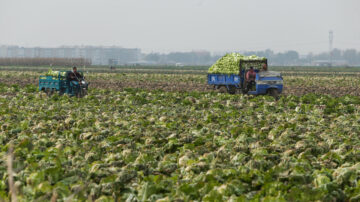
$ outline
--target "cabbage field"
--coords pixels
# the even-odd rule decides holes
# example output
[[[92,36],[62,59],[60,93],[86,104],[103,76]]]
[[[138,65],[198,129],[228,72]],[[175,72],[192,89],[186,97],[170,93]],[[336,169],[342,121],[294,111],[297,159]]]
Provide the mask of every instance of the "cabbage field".
[[[126,70],[120,70],[115,73],[103,73],[93,72],[85,73],[86,79],[91,82],[90,88],[97,88],[121,91],[127,88],[139,88],[149,90],[161,90],[173,92],[189,92],[193,91],[200,92],[214,92],[213,87],[208,85],[206,76],[208,69],[196,73],[192,72],[189,74],[188,70],[182,71],[170,69],[166,69],[159,71],[156,69],[141,69],[133,68],[130,73]],[[331,95],[335,97],[343,96],[347,95],[360,96],[360,70],[353,72],[339,72],[339,69],[334,72],[315,72],[318,68],[314,68],[310,71],[295,71],[291,70],[281,71],[284,79],[284,86],[283,95],[293,95],[302,96],[310,93],[319,94]],[[0,83],[11,85],[25,86],[31,84],[35,86],[38,85],[39,76],[45,74],[44,72],[24,71],[22,68],[21,71],[1,71],[0,67]],[[49,70],[45,69],[46,73]]]
[[[140,74],[126,73],[109,74],[93,73],[86,75],[91,84],[88,97],[80,98],[54,95],[50,98],[37,90],[36,80],[41,73],[0,71],[0,200],[7,201],[14,196],[19,201],[213,201],[360,201],[360,110],[359,81],[357,74],[330,76],[320,74],[313,76],[290,72],[284,76],[285,94],[277,101],[268,96],[231,95],[219,93],[204,84],[207,80],[205,75],[158,74],[144,73]]]

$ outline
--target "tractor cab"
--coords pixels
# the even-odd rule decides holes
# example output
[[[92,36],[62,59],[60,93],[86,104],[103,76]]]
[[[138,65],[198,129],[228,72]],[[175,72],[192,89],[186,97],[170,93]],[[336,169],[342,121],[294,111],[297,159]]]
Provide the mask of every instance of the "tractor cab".
[[[74,96],[81,97],[85,96],[87,93],[89,83],[85,81],[85,79],[84,75],[82,71],[77,71],[81,76],[81,78],[78,78],[78,81],[71,81],[70,74],[73,71],[66,71],[66,77],[68,88],[67,86],[69,94]]]
[[[82,77],[83,78],[78,80],[80,81],[72,82],[69,77],[69,73],[72,71],[50,71],[45,75],[43,77],[43,75],[39,77],[39,90],[46,92],[49,96],[58,91],[59,95],[67,94],[71,96],[84,97],[87,93],[89,83],[85,81],[85,78],[82,71],[78,71]]]
[[[279,72],[264,70],[262,65],[267,65],[267,60],[268,59],[264,58],[259,60],[240,60],[239,67],[240,65],[240,76],[242,81],[241,86],[243,92],[248,94],[255,95],[261,95],[268,94],[272,96],[276,97],[282,92],[283,88],[283,78]],[[256,73],[255,84],[250,87],[248,86],[248,82],[250,82],[246,80],[246,75],[250,68],[253,67]]]

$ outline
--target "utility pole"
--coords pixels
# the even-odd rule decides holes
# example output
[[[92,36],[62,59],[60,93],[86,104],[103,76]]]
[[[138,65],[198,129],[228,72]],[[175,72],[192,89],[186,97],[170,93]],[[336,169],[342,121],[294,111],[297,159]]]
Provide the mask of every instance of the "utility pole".
[[[333,32],[331,29],[329,32],[329,54],[330,66],[332,66],[333,54]]]

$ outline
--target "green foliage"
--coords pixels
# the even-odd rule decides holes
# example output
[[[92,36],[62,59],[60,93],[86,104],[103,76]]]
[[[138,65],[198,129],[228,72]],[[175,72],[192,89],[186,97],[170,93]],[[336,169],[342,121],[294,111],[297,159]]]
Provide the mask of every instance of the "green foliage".
[[[256,56],[256,55],[249,56],[245,56],[238,53],[229,53],[231,54],[227,54],[218,60],[214,65],[209,68],[208,73],[230,74],[239,74],[239,70],[240,68],[239,63],[240,65],[240,60],[245,60],[249,61],[256,60],[263,60],[266,58]]]
[[[25,87],[0,85],[2,94],[0,98],[0,197],[5,200],[9,200],[8,174],[5,159],[10,147],[14,148],[13,172],[18,198],[24,201],[50,201],[53,196],[59,201],[69,200],[76,201],[94,200],[99,201],[173,201],[177,200],[194,201],[358,201],[360,187],[359,118],[360,106],[359,97],[347,96],[336,98],[330,96],[311,94],[299,97],[295,96],[284,96],[277,101],[267,96],[250,97],[245,95],[231,95],[214,93],[149,91],[138,89],[126,89],[122,91],[102,90],[90,90],[89,95],[81,99],[64,96],[54,96],[50,98],[40,92],[33,92],[36,87],[32,86]]]
[[[65,77],[66,72],[64,71],[60,72],[62,71],[54,71],[50,68],[46,74],[44,75],[49,76],[51,76],[57,78],[60,74],[60,76]]]

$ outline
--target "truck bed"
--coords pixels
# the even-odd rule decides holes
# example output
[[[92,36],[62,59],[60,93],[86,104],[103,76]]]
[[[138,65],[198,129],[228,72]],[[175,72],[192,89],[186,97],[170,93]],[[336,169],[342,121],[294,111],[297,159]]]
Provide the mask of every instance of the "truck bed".
[[[40,76],[39,79],[39,90],[50,89],[60,90],[64,86],[65,86],[67,81],[64,79],[59,78],[61,77],[45,76]]]
[[[211,85],[240,85],[241,78],[239,75],[235,74],[229,74],[231,75],[223,74],[208,74],[208,84]]]

